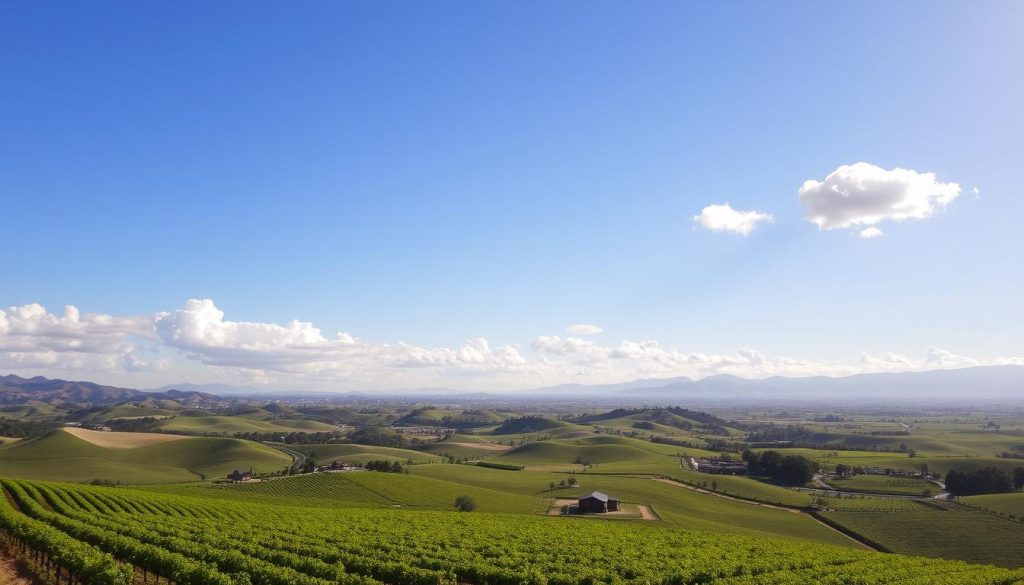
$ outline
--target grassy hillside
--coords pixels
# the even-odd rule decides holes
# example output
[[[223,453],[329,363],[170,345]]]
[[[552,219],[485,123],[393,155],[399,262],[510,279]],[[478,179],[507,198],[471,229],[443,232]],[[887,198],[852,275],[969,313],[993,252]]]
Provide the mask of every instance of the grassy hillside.
[[[350,444],[308,444],[304,445],[287,445],[288,449],[308,455],[314,454],[319,464],[325,464],[334,460],[364,463],[371,460],[381,460],[405,462],[411,460],[416,463],[436,462],[440,457],[427,453],[406,449],[402,449],[368,445]]]
[[[157,428],[164,430],[196,434],[213,433],[260,432],[275,433],[332,431],[337,430],[337,427],[317,421],[298,419],[263,419],[258,413],[251,412],[238,416],[211,415],[201,416],[177,416],[162,421]]]
[[[222,477],[237,468],[270,471],[286,468],[291,461],[288,456],[269,447],[252,442],[222,438],[186,438],[131,448],[107,448],[79,438],[63,430],[56,430],[38,438],[17,443],[0,451],[0,475],[59,481],[87,482],[95,479],[128,483],[162,483],[185,482]]]
[[[0,416],[5,417],[23,420],[43,420],[55,417],[59,414],[58,409],[53,405],[37,400],[29,400],[23,404],[17,405],[11,405],[0,408]]]
[[[988,511],[1016,519],[1016,520],[1024,522],[1024,493],[1020,492],[1019,493],[994,494],[964,497],[960,501],[970,507]]]
[[[461,428],[483,427],[498,424],[510,416],[487,410],[460,410],[441,408],[417,408],[400,418],[397,422],[402,425],[417,425],[450,426]]]
[[[259,482],[213,487],[199,487],[155,488],[162,492],[225,499],[315,507],[373,507],[452,510],[455,497],[468,494],[476,500],[481,512],[539,513],[546,508],[543,498],[415,475],[361,471],[348,472],[308,474]]]
[[[900,478],[876,475],[856,475],[851,477],[839,478],[828,478],[828,484],[837,489],[847,491],[905,495],[931,495],[940,492],[939,486],[932,482],[920,479]]]
[[[590,490],[599,490],[621,498],[627,502],[650,505],[665,524],[724,533],[756,535],[812,540],[843,545],[854,545],[850,540],[818,524],[809,517],[699,493],[688,489],[647,478],[581,473],[571,474],[534,471],[506,471],[467,465],[422,465],[411,468],[412,474],[525,495],[549,498],[572,498]],[[564,481],[571,477],[580,482],[576,488],[549,488],[549,483]]]
[[[1019,460],[998,458],[994,456],[983,457],[927,455],[918,454],[915,458],[902,453],[845,450],[841,451],[806,449],[794,449],[782,449],[783,454],[801,455],[817,461],[826,469],[833,469],[837,464],[844,463],[851,466],[866,466],[911,470],[917,470],[922,465],[927,465],[930,471],[945,474],[951,467],[965,470],[988,466],[992,466],[1010,471],[1021,464]],[[754,449],[760,451],[764,449]]]
[[[527,466],[561,464],[603,464],[619,462],[629,462],[656,456],[666,456],[682,452],[681,448],[632,438],[609,435],[592,435],[586,437],[571,439],[553,439],[528,443],[516,447],[501,454],[498,459],[504,462]]]

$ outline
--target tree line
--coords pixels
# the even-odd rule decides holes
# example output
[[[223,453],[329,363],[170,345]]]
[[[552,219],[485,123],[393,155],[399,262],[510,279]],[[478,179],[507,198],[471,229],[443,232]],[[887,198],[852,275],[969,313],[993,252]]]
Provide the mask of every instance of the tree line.
[[[945,480],[946,490],[957,496],[963,496],[996,493],[1005,493],[1024,488],[1024,467],[1017,467],[1011,472],[993,467],[984,467],[976,469],[962,471],[954,468],[947,472]]]

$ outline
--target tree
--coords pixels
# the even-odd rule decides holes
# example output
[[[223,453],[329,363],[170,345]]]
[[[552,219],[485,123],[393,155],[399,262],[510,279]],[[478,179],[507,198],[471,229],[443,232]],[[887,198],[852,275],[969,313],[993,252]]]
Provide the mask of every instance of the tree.
[[[316,470],[317,465],[316,456],[316,452],[312,451],[307,457],[302,467],[302,471],[305,473],[310,473]]]
[[[556,485],[554,481],[550,481],[549,484],[549,490],[553,490],[552,491],[555,489]]]
[[[473,512],[477,507],[475,500],[470,496],[464,494],[459,496],[455,499],[454,506],[456,509],[462,512]]]
[[[840,463],[836,465],[835,469],[835,473],[840,476],[846,476],[850,474],[851,470],[849,465]]]
[[[1020,489],[1024,488],[1024,467],[1016,467],[1013,471],[1013,485],[1015,489]]]
[[[811,480],[816,470],[816,464],[812,461],[805,457],[799,456],[789,455],[781,458],[777,471],[772,477],[776,480],[786,484],[795,485],[803,485]]]
[[[570,479],[569,477],[568,483],[569,487],[574,487],[578,485],[578,481],[575,477],[571,477]]]
[[[947,491],[957,496],[1011,492],[1014,488],[1014,478],[1004,470],[991,467],[985,467],[968,471],[962,471],[955,469],[950,469],[947,473],[945,482]]]

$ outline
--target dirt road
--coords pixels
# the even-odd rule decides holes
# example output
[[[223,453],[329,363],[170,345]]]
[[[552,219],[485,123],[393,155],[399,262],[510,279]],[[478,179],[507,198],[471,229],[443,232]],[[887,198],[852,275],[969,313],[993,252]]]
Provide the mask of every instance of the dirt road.
[[[33,579],[26,573],[20,570],[5,547],[0,547],[0,585],[34,585],[38,582]]]

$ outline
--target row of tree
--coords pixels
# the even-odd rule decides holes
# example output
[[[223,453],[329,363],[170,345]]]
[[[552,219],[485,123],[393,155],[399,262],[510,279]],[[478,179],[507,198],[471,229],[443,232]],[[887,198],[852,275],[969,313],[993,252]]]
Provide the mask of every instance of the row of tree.
[[[399,461],[373,460],[365,463],[364,468],[371,471],[389,472],[396,473],[403,473],[403,466]]]
[[[963,496],[983,494],[1011,492],[1018,489],[1024,488],[1024,467],[1017,467],[1011,472],[993,467],[984,467],[976,469],[963,471],[956,469],[950,469],[947,473],[945,481],[946,490],[957,496]]]
[[[805,457],[797,455],[783,455],[776,451],[770,450],[758,453],[746,449],[741,456],[747,464],[748,471],[751,475],[767,477],[779,483],[790,485],[803,485],[810,481],[819,468],[817,463]]]

